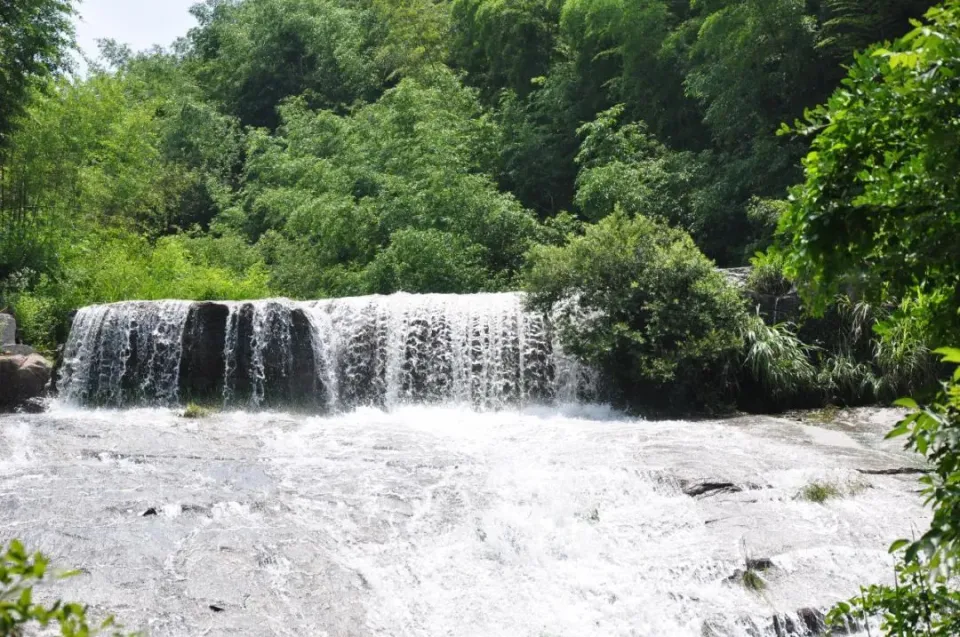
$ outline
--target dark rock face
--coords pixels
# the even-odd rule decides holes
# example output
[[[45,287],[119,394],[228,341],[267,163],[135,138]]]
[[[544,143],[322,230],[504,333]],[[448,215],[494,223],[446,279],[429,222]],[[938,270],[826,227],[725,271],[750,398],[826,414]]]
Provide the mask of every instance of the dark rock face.
[[[222,396],[224,379],[224,347],[229,310],[225,305],[213,303],[197,303],[190,308],[183,336],[183,350],[180,365],[180,395],[186,401],[196,400],[201,401]]]
[[[795,321],[800,317],[802,306],[800,298],[796,290],[792,290],[786,294],[778,295],[764,293],[749,287],[749,278],[752,267],[739,267],[720,270],[730,283],[738,288],[754,309],[764,320],[767,324],[772,325],[783,322]]]
[[[0,356],[0,410],[12,410],[29,400],[41,396],[44,392],[52,371],[52,365],[41,356],[34,354],[27,356]]]
[[[798,611],[796,616],[777,616],[773,618],[773,628],[777,637],[801,637],[825,635],[829,633],[825,620],[825,614],[819,610],[810,608],[803,608]],[[846,632],[838,632],[834,629],[834,634],[846,634]]]
[[[220,372],[227,385],[227,394],[232,402],[243,404],[252,403],[258,406],[313,407],[325,404],[325,392],[318,380],[310,322],[301,308],[289,309],[276,304],[258,307],[251,304],[245,304],[224,319],[224,336],[215,340],[221,344]],[[180,382],[195,383],[190,378],[197,373],[191,370]],[[228,358],[224,353],[228,348],[231,352]]]

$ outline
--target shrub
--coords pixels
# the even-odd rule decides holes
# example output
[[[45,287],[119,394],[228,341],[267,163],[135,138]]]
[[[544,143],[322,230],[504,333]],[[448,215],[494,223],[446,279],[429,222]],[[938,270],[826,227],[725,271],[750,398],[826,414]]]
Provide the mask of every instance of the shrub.
[[[741,329],[741,336],[744,343],[741,385],[740,389],[741,407],[751,410],[774,410],[795,406],[797,401],[817,393],[817,370],[810,360],[812,347],[802,342],[789,324],[766,325],[761,317],[755,315],[746,320]]]
[[[788,247],[788,269],[796,275],[809,302],[822,308],[843,288],[854,284],[869,301],[880,304],[909,297],[918,292],[942,292],[942,302],[930,307],[931,325],[942,339],[960,336],[960,243],[955,239],[960,217],[960,197],[956,145],[960,129],[957,113],[957,78],[960,71],[960,2],[950,0],[929,10],[924,21],[904,37],[856,55],[847,77],[825,105],[809,110],[795,128],[800,134],[813,136],[810,153],[804,161],[806,181],[791,192],[791,204],[780,220],[780,230]]]
[[[459,236],[432,229],[425,230],[405,229],[393,233],[389,246],[377,254],[370,266],[366,270],[371,291],[384,294],[396,292],[470,293],[483,288],[491,277],[484,265],[486,249]]]
[[[555,310],[555,321],[564,347],[584,361],[598,367],[611,380],[613,400],[627,406],[661,408],[677,411],[720,407],[730,396],[733,364],[741,346],[740,329],[746,317],[742,298],[696,247],[687,233],[644,217],[629,218],[619,210],[588,229],[583,236],[571,238],[566,246],[539,246],[531,250],[525,280],[530,306],[545,311]]]
[[[821,504],[825,502],[829,499],[840,497],[841,493],[837,486],[828,482],[812,482],[804,487],[801,491],[800,494],[803,499],[808,501]]]
[[[758,252],[751,260],[752,268],[748,278],[747,285],[748,289],[754,293],[779,297],[787,294],[793,289],[793,285],[784,272],[785,260],[782,254],[774,250],[769,250],[765,252]]]

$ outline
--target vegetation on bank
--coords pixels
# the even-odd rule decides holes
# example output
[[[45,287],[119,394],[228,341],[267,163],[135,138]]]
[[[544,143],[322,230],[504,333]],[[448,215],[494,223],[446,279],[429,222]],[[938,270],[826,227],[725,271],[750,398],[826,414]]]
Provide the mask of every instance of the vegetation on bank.
[[[48,352],[64,341],[71,310],[86,304],[134,298],[242,299],[278,295],[302,298],[389,292],[473,292],[527,288],[538,307],[573,292],[595,320],[588,331],[565,329],[572,350],[605,366],[621,403],[672,409],[776,409],[829,402],[853,404],[894,398],[935,378],[928,351],[934,342],[927,309],[947,307],[948,278],[906,297],[839,284],[807,305],[827,311],[827,319],[786,326],[762,325],[709,266],[755,264],[749,285],[754,294],[780,295],[798,285],[805,293],[837,267],[805,265],[792,251],[769,250],[780,222],[788,244],[804,216],[815,217],[817,184],[796,191],[794,205],[786,201],[787,188],[802,181],[808,134],[823,129],[816,121],[778,137],[776,128],[829,99],[856,50],[906,33],[932,1],[887,0],[852,9],[849,2],[755,1],[609,3],[605,0],[532,0],[518,4],[489,0],[212,0],[193,7],[199,25],[170,48],[137,53],[108,41],[84,78],[68,74],[71,2],[32,0],[2,10],[1,77],[10,82],[0,107],[0,304],[16,311],[24,337]],[[949,150],[930,149],[925,184],[903,182],[898,201],[934,206],[949,193]],[[917,97],[919,122],[935,122],[950,105]],[[880,152],[913,152],[925,138],[909,135]],[[914,254],[942,247],[918,236]],[[872,331],[874,323],[903,315],[882,334]],[[838,191],[847,208],[860,206],[852,192]],[[651,239],[606,240],[641,230]],[[898,274],[925,274],[921,263]]]

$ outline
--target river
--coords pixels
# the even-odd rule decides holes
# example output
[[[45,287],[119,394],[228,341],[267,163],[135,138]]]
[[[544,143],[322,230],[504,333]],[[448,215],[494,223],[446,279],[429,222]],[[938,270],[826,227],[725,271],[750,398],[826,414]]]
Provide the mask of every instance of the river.
[[[826,607],[857,592],[860,584],[892,581],[888,544],[929,524],[915,477],[862,473],[918,465],[918,459],[882,437],[898,416],[891,410],[849,410],[828,424],[783,417],[745,417],[703,422],[650,422],[625,416],[605,407],[579,405],[485,411],[449,405],[353,409],[325,416],[235,411],[187,421],[173,409],[96,410],[56,406],[46,415],[0,415],[0,539],[19,538],[54,557],[57,566],[83,571],[47,592],[89,603],[97,614],[112,613],[129,629],[142,629],[155,636],[246,635],[526,637],[737,637],[809,633],[798,611]],[[763,591],[753,591],[730,579],[747,559],[770,558]],[[836,484],[842,496],[816,504],[799,495],[812,482]],[[695,495],[704,482],[735,485]]]

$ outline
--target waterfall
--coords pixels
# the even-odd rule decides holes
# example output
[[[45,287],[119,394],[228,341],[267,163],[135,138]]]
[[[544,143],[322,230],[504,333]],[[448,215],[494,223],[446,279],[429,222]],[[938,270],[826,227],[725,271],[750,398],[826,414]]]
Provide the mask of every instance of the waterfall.
[[[156,302],[128,302],[84,308],[77,313],[64,353],[60,384],[63,397],[72,402],[120,406],[133,402],[152,404],[168,404],[178,401],[184,328],[191,303],[179,301]]]
[[[220,401],[229,406],[251,407],[297,406],[326,411],[371,405],[389,408],[412,403],[461,403],[487,409],[510,405],[574,400],[592,392],[592,375],[561,350],[547,317],[524,309],[522,295],[514,293],[463,295],[416,295],[402,294],[297,302],[281,299],[241,303],[131,302],[85,308],[77,313],[67,345],[61,383],[63,397],[73,403],[118,406],[133,404],[178,404],[187,400]]]

